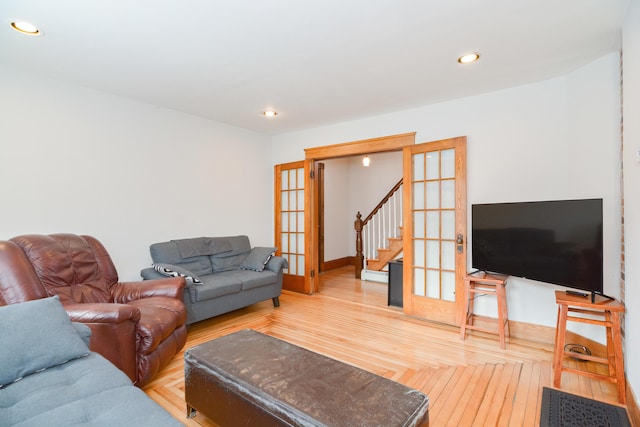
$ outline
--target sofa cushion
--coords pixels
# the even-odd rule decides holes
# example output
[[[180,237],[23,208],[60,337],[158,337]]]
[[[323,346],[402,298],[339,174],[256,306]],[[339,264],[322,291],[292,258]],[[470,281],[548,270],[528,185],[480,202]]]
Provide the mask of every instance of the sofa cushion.
[[[26,377],[21,381],[0,389],[0,424],[16,426],[89,425],[94,426],[122,426],[126,425],[145,426],[176,426],[181,425],[139,389],[133,386],[126,375],[97,353],[92,353],[86,357],[80,358]]]
[[[201,285],[202,283],[199,277],[194,273],[189,270],[183,268],[172,264],[156,263],[152,265],[154,269],[163,275],[169,277],[184,277],[187,281],[196,285]]]
[[[150,253],[154,264],[155,263],[159,263],[170,264],[181,267],[194,273],[195,275],[200,276],[213,273],[212,272],[211,262],[208,255],[197,256],[185,259],[181,257],[175,242],[171,241],[167,242],[155,243],[150,246]]]
[[[248,254],[248,252],[246,253],[226,256],[222,257],[218,257],[212,256],[211,261],[213,272],[216,274],[220,272],[224,272],[238,269],[239,266]]]
[[[0,324],[2,328],[0,339],[0,387],[21,379],[25,376],[66,362],[66,361],[89,355],[89,349],[72,324],[58,297],[47,298],[24,302],[0,307]]]
[[[200,237],[196,238],[176,240],[172,240],[176,245],[181,258],[185,259],[197,256],[207,255],[213,255],[230,251],[232,250],[232,246],[227,237],[217,237],[213,238],[207,237]]]
[[[191,293],[193,300],[197,302],[204,301],[230,294],[240,292],[242,289],[242,281],[233,273],[237,270],[232,270],[201,277],[203,283],[201,286],[190,288],[189,292]]]
[[[213,270],[208,256],[202,256],[200,257],[196,257],[185,260],[175,262],[174,264],[194,273],[197,276],[211,274]]]
[[[233,270],[237,269],[242,262],[251,251],[251,245],[248,236],[242,235],[240,236],[225,237],[231,245],[232,249],[226,252],[210,256],[212,268],[214,273],[225,271]]]
[[[277,274],[271,271],[267,270],[261,272],[257,272],[252,270],[237,270],[239,274],[238,276],[242,283],[242,290],[244,291],[260,287],[269,285],[273,285],[277,280]]]
[[[251,270],[261,272],[264,270],[266,265],[275,253],[277,248],[273,247],[254,247],[240,265],[239,268],[243,270]]]
[[[88,348],[90,345],[90,339],[92,332],[89,326],[79,322],[72,322],[72,324],[74,328],[85,344]]]

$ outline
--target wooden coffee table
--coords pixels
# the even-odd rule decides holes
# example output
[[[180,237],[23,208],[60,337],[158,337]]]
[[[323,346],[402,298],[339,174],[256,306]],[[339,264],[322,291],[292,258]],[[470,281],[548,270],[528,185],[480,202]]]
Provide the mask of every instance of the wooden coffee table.
[[[423,393],[382,377],[252,330],[242,330],[189,349],[185,353],[185,398],[187,405],[187,415],[192,418],[197,410],[221,426],[363,426],[367,425],[388,426],[428,426],[428,397]]]

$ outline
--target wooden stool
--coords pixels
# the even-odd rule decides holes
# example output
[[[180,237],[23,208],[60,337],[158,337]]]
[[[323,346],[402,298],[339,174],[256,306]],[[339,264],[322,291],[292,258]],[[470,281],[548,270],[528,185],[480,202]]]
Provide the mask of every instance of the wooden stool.
[[[465,277],[465,288],[467,303],[463,321],[461,327],[461,338],[463,341],[466,337],[466,330],[468,329],[491,333],[495,333],[499,335],[501,349],[506,349],[505,336],[510,336],[506,297],[506,276],[488,274],[483,272],[470,274]],[[474,304],[474,300],[477,295],[493,295],[497,297],[498,315],[497,319],[490,319],[497,321],[497,329],[490,329],[480,326],[474,325],[474,319],[476,316],[473,312]]]
[[[618,392],[618,401],[622,404],[626,404],[626,397],[623,354],[622,349],[620,314],[624,312],[624,306],[619,302],[596,295],[596,300],[592,303],[590,298],[568,294],[562,291],[556,291],[555,295],[558,306],[558,314],[553,365],[554,373],[554,387],[560,388],[562,372],[568,372],[616,383]],[[606,327],[607,353],[606,359],[585,354],[564,351],[566,336],[566,321],[568,321],[597,325]],[[608,375],[600,374],[562,365],[564,356],[608,365]],[[589,316],[587,317],[569,316],[569,312]]]

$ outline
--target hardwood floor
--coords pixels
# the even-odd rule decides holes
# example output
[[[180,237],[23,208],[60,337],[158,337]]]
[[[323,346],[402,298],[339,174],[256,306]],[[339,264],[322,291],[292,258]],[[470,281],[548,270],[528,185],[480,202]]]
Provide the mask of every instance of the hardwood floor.
[[[319,292],[311,296],[284,291],[281,297],[281,306],[275,309],[269,300],[238,311],[191,325],[186,346],[144,391],[177,419],[189,426],[211,426],[216,425],[201,414],[192,419],[185,419],[183,359],[185,349],[241,329],[250,328],[295,344],[423,391],[430,398],[429,417],[431,426],[539,426],[540,402],[543,386],[551,387],[553,346],[516,339],[508,340],[506,350],[500,350],[497,336],[472,333],[464,341],[460,340],[459,328],[406,317],[399,308],[387,307],[386,284],[362,282],[353,278],[353,266],[322,273]],[[561,390],[617,405],[616,385],[571,374],[563,374]],[[596,369],[582,362],[573,362],[589,369]]]

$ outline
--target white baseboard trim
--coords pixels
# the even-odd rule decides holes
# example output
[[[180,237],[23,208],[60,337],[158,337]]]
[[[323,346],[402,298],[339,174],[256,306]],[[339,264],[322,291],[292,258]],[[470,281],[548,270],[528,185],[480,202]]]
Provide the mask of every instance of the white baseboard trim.
[[[363,269],[361,273],[361,280],[367,281],[371,281],[383,283],[388,283],[388,271],[379,271],[369,270]]]

